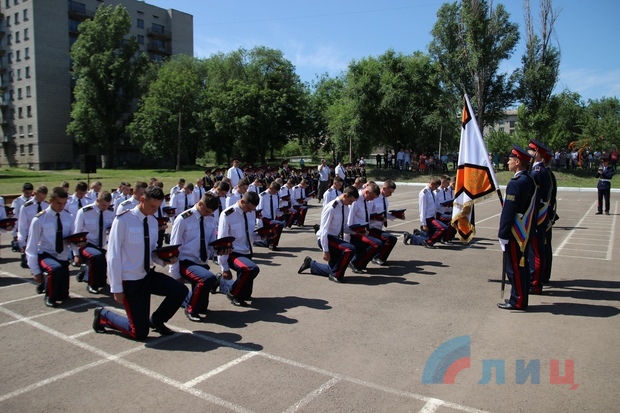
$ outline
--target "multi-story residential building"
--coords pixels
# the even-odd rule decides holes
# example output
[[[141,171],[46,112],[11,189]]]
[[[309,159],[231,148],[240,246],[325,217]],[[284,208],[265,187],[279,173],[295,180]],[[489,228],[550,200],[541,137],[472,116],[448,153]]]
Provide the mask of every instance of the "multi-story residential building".
[[[167,10],[136,0],[0,0],[0,125],[0,166],[26,166],[32,169],[54,169],[69,168],[76,165],[78,149],[73,140],[65,131],[69,122],[72,97],[72,79],[70,73],[70,48],[77,38],[79,24],[85,20],[93,17],[97,8],[102,5],[123,5],[128,11],[133,21],[129,36],[136,36],[141,50],[154,60],[160,60],[175,54],[193,55],[193,16],[173,9]],[[119,142],[117,157],[121,162],[124,156],[129,156],[127,151],[137,151],[126,142]]]
[[[518,111],[515,109],[505,111],[505,116],[499,121],[490,126],[485,126],[483,133],[485,136],[492,130],[504,132],[510,134],[514,134],[516,130],[517,119],[518,117]]]

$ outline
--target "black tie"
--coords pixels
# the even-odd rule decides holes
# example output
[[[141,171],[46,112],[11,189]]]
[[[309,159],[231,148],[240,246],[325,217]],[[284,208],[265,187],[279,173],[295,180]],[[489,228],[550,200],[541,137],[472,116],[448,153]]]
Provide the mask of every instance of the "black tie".
[[[103,210],[100,210],[99,213],[99,217],[98,236],[98,244],[99,248],[102,248],[103,244],[103,214]]]
[[[383,197],[384,213],[384,219],[383,226],[386,227],[387,227],[387,212],[388,214],[387,208],[386,201],[385,197]]]
[[[55,249],[58,254],[62,253],[63,249],[63,229],[61,221],[60,215],[61,214],[57,213],[57,228],[56,232]]]
[[[247,216],[245,212],[243,214],[244,218],[245,228],[246,237],[250,253],[251,256],[253,254],[251,241],[249,231],[249,226]]]
[[[143,221],[144,235],[144,271],[148,274],[150,267],[150,239],[148,221],[148,217],[145,217]]]
[[[80,198],[78,198],[78,208],[81,209],[82,207],[82,203]]]
[[[271,214],[270,219],[274,220],[277,218],[274,215],[273,198],[273,197],[270,193],[270,208]]]
[[[202,198],[202,187],[199,186],[198,189],[199,187],[199,194],[201,200]]]
[[[41,204],[39,201],[38,204],[37,211],[38,213],[42,211]]]
[[[204,218],[202,215],[200,218],[200,258],[202,262],[206,262],[208,258],[205,240]]]
[[[235,168],[236,171],[238,176],[239,180],[241,180],[241,175],[238,168]]]
[[[364,204],[365,210],[366,222],[369,223],[369,215],[368,213],[367,204],[365,200],[362,200],[362,201]],[[369,225],[369,224],[367,224],[366,226],[368,229]]]
[[[187,193],[185,193],[184,209],[185,210],[189,209],[188,208],[188,202]]]
[[[344,218],[345,220],[344,213],[344,204],[342,204],[341,207],[342,214],[341,227],[339,237],[341,239],[343,239],[344,233]]]

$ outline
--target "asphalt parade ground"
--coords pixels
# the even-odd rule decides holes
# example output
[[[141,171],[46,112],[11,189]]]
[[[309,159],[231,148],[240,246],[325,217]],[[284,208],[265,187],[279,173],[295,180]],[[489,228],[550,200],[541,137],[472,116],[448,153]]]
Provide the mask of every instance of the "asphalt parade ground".
[[[596,215],[596,192],[558,192],[558,221],[553,233],[554,257],[551,283],[540,296],[531,296],[529,312],[499,310],[502,253],[496,238],[500,209],[498,198],[489,198],[476,206],[477,237],[471,245],[440,245],[434,250],[402,244],[402,233],[419,227],[417,197],[420,187],[399,185],[389,204],[393,208],[407,208],[405,220],[390,221],[388,229],[400,238],[385,268],[370,263],[366,274],[346,273],[346,284],[336,284],[323,277],[296,273],[305,256],[322,259],[311,225],[319,221],[320,207],[312,200],[305,227],[284,230],[278,252],[255,247],[255,260],[260,267],[250,307],[234,307],[222,293],[211,297],[206,323],[191,323],[180,310],[167,324],[179,333],[164,337],[152,331],[145,342],[135,342],[114,333],[98,334],[92,330],[93,309],[100,304],[121,310],[105,288],[103,295],[88,294],[85,284],[74,281],[78,269],[72,268],[71,297],[54,309],[45,307],[28,271],[19,267],[18,254],[10,251],[10,235],[0,235],[0,412],[114,412],[118,411],[251,412],[615,412],[620,404],[620,306],[618,220],[620,209],[617,193],[612,193],[611,215]],[[152,298],[153,309],[162,299]]]

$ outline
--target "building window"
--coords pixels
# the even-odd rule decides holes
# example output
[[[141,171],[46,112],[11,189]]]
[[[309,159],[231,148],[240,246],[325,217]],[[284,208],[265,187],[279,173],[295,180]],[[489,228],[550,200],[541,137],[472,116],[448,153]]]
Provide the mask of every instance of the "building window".
[[[25,69],[25,76],[26,78],[30,78],[31,77],[30,74],[30,68],[28,65]]]
[[[15,53],[16,60],[17,62],[21,61],[20,52],[20,50],[16,50]]]
[[[73,19],[69,19],[69,31],[72,32],[77,33],[78,31],[78,27],[80,23],[79,21]]]
[[[12,82],[14,81],[14,73],[15,72],[11,71],[9,73],[9,81]]]
[[[5,8],[10,8],[10,0],[5,0]]]
[[[26,97],[31,97],[31,86],[26,86]]]
[[[10,51],[7,55],[8,63],[12,63],[12,54]]]
[[[24,9],[23,12],[23,19],[24,21],[28,21],[28,9]]]
[[[29,47],[26,47],[24,50],[24,57],[25,59],[29,59],[30,58],[29,53]]]
[[[27,116],[28,118],[32,117],[32,108],[29,104],[29,106],[27,106]]]
[[[11,45],[12,43],[12,36],[13,35],[9,34],[7,36],[7,45]]]
[[[33,135],[33,128],[31,124],[29,125],[27,125],[27,127],[28,135],[31,136]]]
[[[152,28],[151,28],[153,32],[163,34],[164,32],[164,26],[159,24],[153,23],[152,24]]]
[[[19,88],[17,89],[18,93],[18,100],[21,100],[22,98],[22,88]]]
[[[24,40],[29,40],[29,30],[30,29],[26,28],[24,30]]]
[[[23,138],[24,136],[24,128],[22,124],[20,127],[19,125],[19,132],[20,138]]]
[[[144,20],[138,18],[137,21],[137,27],[140,28],[144,28]]]
[[[18,118],[21,118],[19,119],[23,118],[23,109],[22,107],[18,107]]]
[[[14,22],[15,24],[19,24],[19,13],[15,13],[14,16]]]
[[[29,146],[28,147],[29,155],[33,155],[34,154],[34,150],[33,149],[34,145],[31,143],[27,145]]]
[[[14,90],[10,90],[9,93],[9,97],[12,102],[14,99]]]
[[[511,128],[514,128],[516,123],[515,121],[510,121],[510,123],[509,123]]]
[[[21,32],[17,31],[15,33],[15,43],[20,43],[20,33]]]
[[[504,127],[499,127],[499,131],[502,132],[504,132]]]
[[[6,26],[9,27],[11,26],[10,20],[10,16],[7,16],[6,19]]]
[[[17,80],[21,80],[22,79],[21,76],[21,70],[19,67],[17,70]]]
[[[23,156],[25,155],[24,150],[24,146],[25,148],[24,144],[21,144],[20,147],[20,155]]]
[[[144,36],[142,35],[137,35],[137,43],[140,44],[144,44]]]
[[[14,5],[18,5],[19,4],[19,0],[14,0]]]

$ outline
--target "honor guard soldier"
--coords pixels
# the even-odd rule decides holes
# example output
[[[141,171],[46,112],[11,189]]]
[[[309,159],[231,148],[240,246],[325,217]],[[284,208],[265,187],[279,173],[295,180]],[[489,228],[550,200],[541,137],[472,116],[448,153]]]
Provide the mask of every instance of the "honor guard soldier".
[[[218,259],[222,272],[222,277],[227,280],[232,279],[231,268],[237,272],[237,278],[226,295],[234,306],[247,306],[246,300],[250,300],[253,290],[254,280],[259,273],[260,269],[252,260],[253,235],[256,222],[255,208],[259,203],[259,196],[253,192],[246,192],[242,198],[234,205],[226,209],[219,217],[218,237],[222,238],[231,236],[235,238],[232,245],[232,251],[228,254],[219,255]]]
[[[197,322],[203,321],[200,315],[206,313],[209,302],[209,295],[212,290],[217,287],[218,281],[216,275],[211,272],[208,264],[210,244],[216,239],[217,222],[213,213],[218,209],[219,201],[217,196],[211,193],[205,193],[201,199],[192,208],[181,213],[175,220],[172,227],[171,244],[179,246],[179,261],[170,266],[169,273],[176,280],[184,279],[192,285],[191,297],[186,301],[185,314],[190,321]]]
[[[611,182],[614,172],[613,167],[609,166],[609,158],[605,155],[600,158],[602,165],[599,166],[596,176],[599,180],[597,185],[598,195],[598,200],[597,215],[603,214],[603,204],[605,204],[605,214],[610,215],[610,200]]]
[[[553,155],[552,151],[549,151],[545,156],[544,160],[546,168],[550,175],[552,188],[548,215],[549,215],[548,223],[545,240],[545,246],[547,250],[547,261],[542,273],[541,278],[543,285],[549,284],[551,274],[553,257],[552,240],[552,233],[554,224],[558,220],[557,209],[557,180],[550,166],[552,161]]]
[[[22,187],[22,193],[19,197],[14,199],[11,205],[13,211],[14,217],[18,219],[17,223],[14,226],[12,232],[13,237],[12,246],[12,252],[21,252],[21,248],[18,241],[18,233],[19,217],[22,206],[31,199],[33,192],[34,188],[31,183],[24,183]]]
[[[75,218],[77,211],[85,206],[90,204],[94,202],[94,199],[89,199],[86,195],[88,188],[87,183],[83,182],[78,182],[76,185],[74,194],[69,197],[66,208],[69,213]]]
[[[281,219],[280,200],[279,194],[280,184],[274,181],[270,185],[268,189],[259,195],[259,203],[257,209],[260,210],[262,226],[272,225],[275,235],[274,237],[255,241],[254,245],[262,246],[278,252],[279,241],[285,224]]]
[[[528,152],[534,159],[530,174],[537,186],[537,193],[536,218],[531,239],[530,258],[529,262],[531,277],[530,276],[531,289],[530,293],[534,294],[538,294],[542,293],[542,273],[548,259],[545,244],[546,233],[549,219],[548,213],[552,190],[551,179],[549,174],[544,164],[544,157],[550,150],[539,141],[531,139],[528,148]]]
[[[22,205],[18,218],[18,243],[21,250],[21,265],[24,269],[28,267],[25,252],[30,226],[33,219],[37,214],[49,207],[49,203],[45,200],[48,193],[48,187],[41,185],[35,189],[33,197]]]
[[[373,201],[371,210],[369,235],[382,241],[383,246],[372,259],[372,262],[378,265],[385,265],[389,256],[397,242],[397,237],[384,230],[388,225],[387,220],[395,220],[395,216],[389,213],[389,204],[388,199],[396,189],[396,185],[393,180],[387,179],[384,183],[379,196]]]
[[[354,225],[364,225],[366,229],[362,232],[351,232],[345,233],[344,239],[355,246],[355,255],[349,266],[354,273],[362,273],[366,268],[371,259],[376,256],[383,247],[383,243],[381,240],[369,235],[369,226],[372,203],[380,194],[380,188],[374,183],[370,183],[363,189],[359,191],[359,197],[350,205],[346,224],[349,228]]]
[[[115,215],[119,215],[126,210],[130,210],[136,207],[140,202],[141,197],[143,196],[144,192],[148,186],[147,182],[137,181],[134,188],[132,196],[128,199],[119,204],[119,205],[115,211]]]
[[[212,176],[211,170],[205,170],[205,174],[203,178],[203,184],[205,191],[209,191],[213,188],[214,184],[214,182]]]
[[[342,193],[342,189],[344,185],[344,181],[340,176],[334,177],[332,186],[323,194],[323,207],[329,204],[338,197]]]
[[[26,253],[28,264],[36,282],[41,283],[37,288],[37,292],[45,291],[45,305],[49,307],[57,307],[57,301],[63,301],[69,298],[69,264],[68,260],[69,246],[65,238],[73,233],[73,217],[65,209],[68,197],[66,191],[60,187],[56,187],[52,191],[49,201],[49,206],[37,214],[32,221],[26,247]]]
[[[447,227],[447,225],[436,219],[436,209],[435,192],[439,187],[441,183],[440,179],[433,177],[430,182],[419,194],[419,209],[421,226],[421,230],[427,233],[429,238],[424,242],[424,246],[428,248],[434,248],[435,242],[441,239]],[[406,236],[404,240],[405,245],[409,242]]]
[[[347,267],[353,258],[355,246],[343,240],[345,232],[350,230],[346,227],[346,223],[349,211],[349,206],[359,198],[359,192],[352,186],[344,189],[343,193],[329,204],[322,208],[320,228],[316,234],[319,248],[323,251],[323,259],[328,264],[320,263],[307,256],[297,272],[301,273],[307,269],[310,269],[312,274],[326,276],[330,280],[337,283],[345,283],[344,276]]]
[[[106,191],[101,191],[96,201],[78,210],[74,222],[74,228],[76,233],[83,232],[89,232],[86,236],[86,245],[80,249],[80,256],[84,258],[87,264],[84,273],[80,272],[78,275],[78,282],[87,281],[87,292],[94,294],[99,293],[100,289],[105,287],[107,279],[106,270],[107,270],[106,257],[107,231],[111,226],[115,216],[114,212],[108,209],[111,202],[111,194]]]
[[[507,184],[505,197],[500,219],[498,237],[503,253],[503,269],[511,284],[511,297],[503,302],[496,305],[502,309],[526,310],[528,306],[528,297],[530,285],[530,272],[528,262],[528,252],[530,236],[536,216],[536,185],[533,179],[527,173],[528,166],[532,156],[515,144],[508,158],[508,169],[516,175]]]
[[[116,302],[124,306],[127,316],[116,313],[102,307],[97,307],[94,312],[93,329],[98,333],[104,333],[106,328],[111,328],[137,340],[144,340],[148,335],[150,327],[162,335],[171,335],[175,333],[164,324],[177,312],[189,292],[183,284],[160,272],[156,271],[153,263],[163,266],[177,262],[178,258],[170,257],[165,260],[155,253],[158,225],[154,215],[164,200],[164,192],[158,186],[150,186],[140,195],[140,203],[135,207],[116,216],[113,222],[109,237],[107,259],[110,288]],[[150,310],[151,294],[166,297],[149,318]]]

